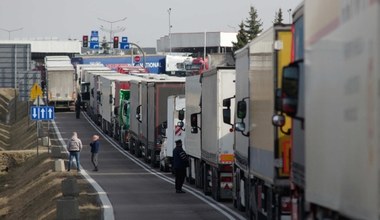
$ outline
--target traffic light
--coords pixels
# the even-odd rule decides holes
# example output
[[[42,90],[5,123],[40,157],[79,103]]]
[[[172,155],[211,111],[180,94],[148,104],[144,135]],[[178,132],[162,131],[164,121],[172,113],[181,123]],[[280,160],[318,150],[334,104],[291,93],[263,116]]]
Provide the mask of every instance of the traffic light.
[[[113,48],[118,48],[119,46],[119,37],[115,36],[113,40]]]
[[[82,46],[84,47],[88,47],[88,36],[86,35],[84,35],[82,41],[83,45]]]

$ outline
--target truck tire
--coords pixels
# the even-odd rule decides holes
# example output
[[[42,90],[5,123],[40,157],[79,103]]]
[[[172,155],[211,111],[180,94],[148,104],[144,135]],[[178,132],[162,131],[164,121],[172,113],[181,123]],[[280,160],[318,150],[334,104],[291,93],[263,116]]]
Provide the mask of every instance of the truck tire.
[[[257,205],[256,201],[257,201],[256,197],[255,186],[253,183],[250,183],[249,186],[249,201],[250,201],[249,205],[247,209],[248,209],[248,219],[253,220],[257,220],[258,218]]]
[[[150,155],[151,155],[151,159],[150,160],[152,168],[154,168],[158,167],[158,161],[156,159],[156,152],[155,150],[151,150]]]

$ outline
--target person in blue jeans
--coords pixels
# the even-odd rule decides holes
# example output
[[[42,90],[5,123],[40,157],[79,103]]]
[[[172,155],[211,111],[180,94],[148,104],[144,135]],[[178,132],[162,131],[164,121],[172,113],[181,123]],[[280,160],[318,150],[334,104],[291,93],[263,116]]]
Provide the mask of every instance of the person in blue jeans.
[[[80,157],[80,153],[82,149],[82,143],[80,139],[78,138],[77,133],[78,132],[73,132],[72,136],[67,143],[67,149],[69,152],[69,158],[68,171],[70,171],[73,158],[74,157],[75,157],[78,173],[80,170],[80,163],[79,159]]]
[[[93,135],[92,140],[91,144],[90,142],[91,152],[91,161],[94,167],[94,170],[92,171],[98,171],[98,154],[100,145],[99,142],[99,136],[97,135]]]

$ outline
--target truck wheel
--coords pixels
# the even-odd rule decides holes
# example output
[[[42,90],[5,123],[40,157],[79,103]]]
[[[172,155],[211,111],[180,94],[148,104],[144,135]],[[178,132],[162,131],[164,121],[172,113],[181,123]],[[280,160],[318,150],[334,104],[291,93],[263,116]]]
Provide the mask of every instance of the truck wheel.
[[[257,200],[255,194],[255,185],[251,183],[249,185],[249,193],[248,197],[250,202],[249,205],[248,207],[247,205],[248,213],[248,219],[252,220],[256,220],[258,219],[257,206],[256,202]]]
[[[151,160],[150,158],[151,164],[151,166],[154,168],[159,167],[157,166],[156,155],[156,151],[155,150],[151,150],[150,154],[151,156]]]

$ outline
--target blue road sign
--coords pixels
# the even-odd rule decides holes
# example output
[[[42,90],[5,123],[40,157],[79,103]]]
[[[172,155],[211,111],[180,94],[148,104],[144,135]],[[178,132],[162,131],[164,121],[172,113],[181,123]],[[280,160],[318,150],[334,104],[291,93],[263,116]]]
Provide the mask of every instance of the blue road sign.
[[[92,49],[99,49],[99,42],[90,42],[89,48],[90,47]]]
[[[121,40],[120,45],[120,49],[129,49],[130,47],[130,45],[128,41],[128,37],[122,37]]]
[[[31,119],[34,120],[53,120],[55,119],[54,108],[53,106],[31,106],[30,113]]]
[[[130,44],[125,42],[120,42],[120,49],[129,49],[130,48]]]

